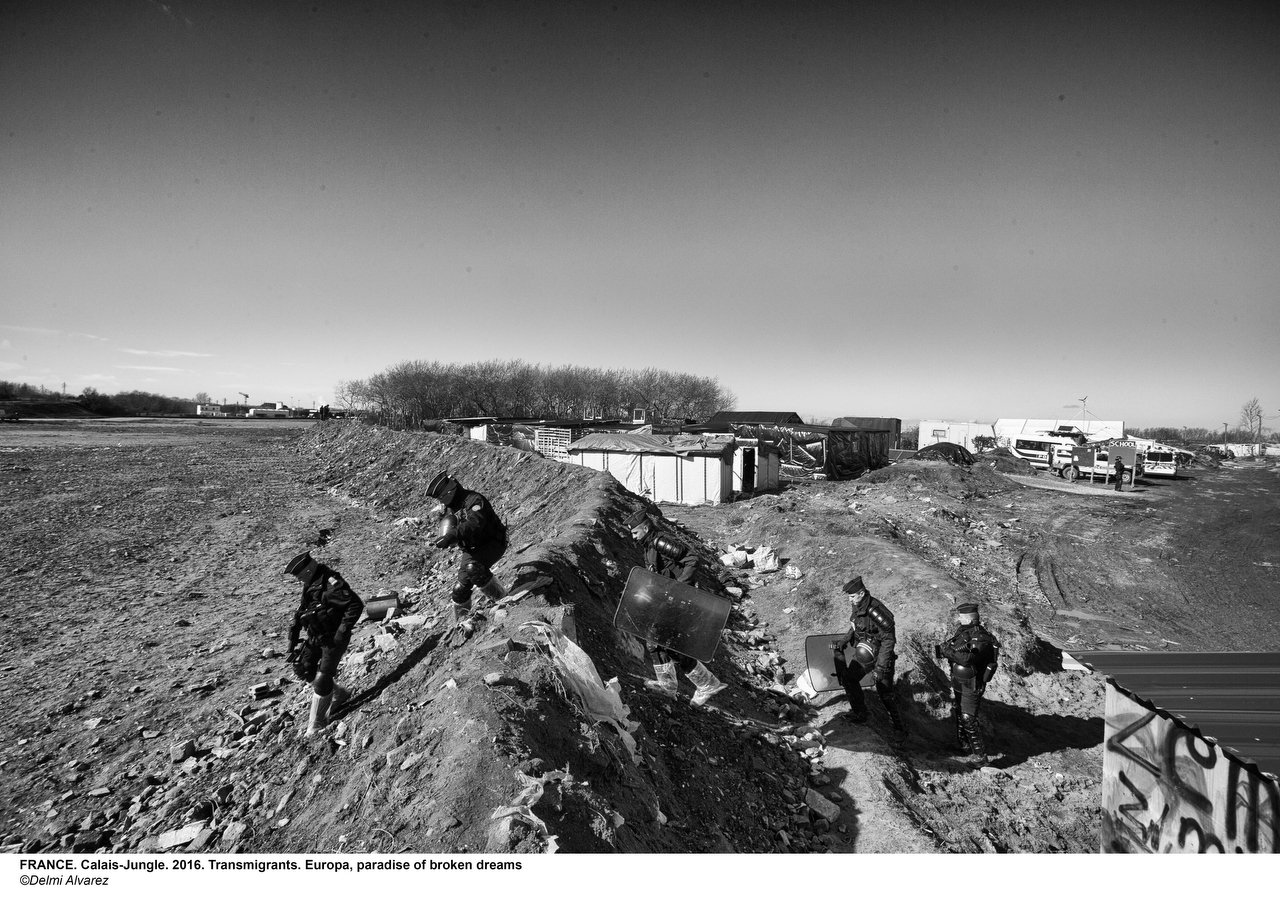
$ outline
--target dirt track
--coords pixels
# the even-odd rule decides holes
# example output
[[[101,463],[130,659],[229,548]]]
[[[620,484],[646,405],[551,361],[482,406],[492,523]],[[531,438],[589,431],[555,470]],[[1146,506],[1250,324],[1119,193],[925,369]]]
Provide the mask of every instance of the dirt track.
[[[304,423],[72,423],[12,425],[0,433],[4,513],[16,522],[0,539],[9,567],[2,610],[9,641],[0,660],[0,688],[11,702],[0,719],[3,845],[24,849],[173,849],[174,833],[197,833],[181,847],[277,851],[543,851],[552,835],[564,851],[1096,851],[1102,690],[1097,676],[1062,671],[1055,646],[1243,650],[1278,647],[1274,611],[1278,510],[1274,472],[1255,464],[1121,493],[1026,487],[1026,479],[932,463],[904,463],[853,483],[815,483],[719,508],[663,508],[687,536],[702,535],[713,588],[744,591],[712,668],[731,684],[712,712],[664,701],[638,688],[646,669],[608,627],[613,602],[634,556],[620,521],[637,501],[596,475],[514,452],[435,437],[361,436],[354,425],[326,441]],[[366,596],[396,588],[417,619],[385,628],[363,624],[342,673],[359,695],[320,742],[296,737],[305,697],[277,656],[297,589],[278,573],[282,562],[309,541]],[[911,731],[905,745],[893,746],[874,698],[869,726],[832,728],[836,696],[800,710],[768,687],[803,670],[803,637],[843,627],[840,583],[857,570],[899,616],[899,698]],[[420,487],[443,464],[490,493],[513,528],[512,548],[499,573],[547,583],[490,619],[485,633],[464,641],[443,617],[453,565],[406,518],[426,510]],[[940,671],[928,650],[947,626],[945,611],[961,595],[981,600],[1007,654],[984,710],[997,759],[985,769],[951,755]],[[639,756],[633,763],[614,733],[584,719],[544,654],[507,651],[521,621],[562,618],[569,609],[603,679],[617,675],[637,728]],[[804,573],[800,580],[719,569],[712,560],[729,542],[773,545]],[[531,811],[546,824],[496,828],[491,815],[525,789],[517,771],[544,793]],[[807,787],[839,803],[840,817],[827,823],[803,805]],[[192,738],[197,755],[172,759],[171,747]],[[269,682],[272,694],[253,703],[248,688]]]

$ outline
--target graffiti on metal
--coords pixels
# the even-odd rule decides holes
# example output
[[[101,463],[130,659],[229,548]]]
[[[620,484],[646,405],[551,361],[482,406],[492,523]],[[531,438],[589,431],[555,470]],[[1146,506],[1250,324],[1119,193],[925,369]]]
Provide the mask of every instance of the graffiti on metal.
[[[1185,852],[1248,853],[1280,851],[1280,789],[1275,781],[1250,768],[1192,730],[1109,686],[1107,692],[1102,821],[1102,848],[1104,852],[1180,853]]]

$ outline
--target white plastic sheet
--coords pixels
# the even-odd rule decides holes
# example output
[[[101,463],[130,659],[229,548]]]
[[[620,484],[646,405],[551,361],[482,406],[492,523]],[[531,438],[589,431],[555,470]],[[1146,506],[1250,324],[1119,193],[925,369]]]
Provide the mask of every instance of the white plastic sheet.
[[[604,684],[590,656],[562,632],[546,623],[531,620],[521,625],[518,632],[532,632],[531,639],[546,648],[550,653],[560,675],[577,698],[585,714],[596,722],[611,725],[618,734],[634,762],[639,763],[633,731],[640,725],[629,718],[629,708],[622,702],[620,687],[616,679]]]

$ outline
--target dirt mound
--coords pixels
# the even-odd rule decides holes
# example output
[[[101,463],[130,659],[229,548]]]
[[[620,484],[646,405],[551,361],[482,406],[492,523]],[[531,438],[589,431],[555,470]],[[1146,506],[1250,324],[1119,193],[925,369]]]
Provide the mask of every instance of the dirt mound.
[[[431,617],[422,634],[402,635],[393,622],[386,630],[401,642],[396,652],[360,657],[378,636],[367,636],[344,671],[359,693],[343,714],[342,734],[320,744],[289,743],[286,758],[305,752],[297,768],[311,771],[305,806],[288,827],[248,847],[320,851],[362,827],[367,847],[390,841],[414,851],[772,851],[783,846],[776,831],[786,827],[805,848],[786,798],[802,794],[803,760],[776,735],[749,720],[732,720],[636,689],[648,670],[636,657],[639,646],[611,628],[612,613],[629,569],[641,559],[622,522],[640,503],[611,477],[516,450],[442,436],[348,426],[320,429],[303,443],[319,463],[314,481],[398,515],[418,515],[432,505],[424,490],[434,471],[446,470],[489,497],[509,528],[511,550],[495,572],[518,593],[531,585],[532,593],[515,605],[485,609],[488,626],[470,640],[451,627],[447,601],[457,559],[430,546],[427,530],[405,523],[392,554],[402,568],[419,566],[425,576],[409,613]],[[552,621],[580,643],[604,680],[617,676],[635,728],[632,738],[591,716],[549,654],[538,651],[523,623]],[[778,713],[778,705],[725,652],[713,666],[746,706]],[[382,843],[367,831],[372,825],[390,834]],[[737,613],[730,627],[752,627]]]
[[[955,498],[1002,493],[1016,488],[987,464],[979,462],[972,466],[960,466],[929,460],[918,460],[913,458],[900,461],[888,467],[871,472],[857,480],[857,484],[897,486],[899,490],[919,490],[927,488]]]
[[[940,460],[955,464],[968,466],[974,463],[974,455],[964,447],[953,443],[945,442],[938,442],[925,447],[917,451],[912,458],[922,460]]]
[[[1039,470],[1024,459],[1014,455],[1007,447],[1001,447],[975,455],[975,463],[986,466],[998,472],[1007,474],[1031,476],[1041,474]]]
[[[610,476],[543,459],[536,454],[439,435],[397,433],[358,425],[318,430],[303,443],[319,463],[314,481],[398,515],[420,515],[432,505],[424,490],[434,472],[445,470],[487,495],[508,525],[511,549],[495,573],[517,593],[531,587],[531,595],[502,609],[483,608],[487,626],[470,639],[451,627],[448,592],[457,563],[454,555],[431,548],[427,529],[405,523],[398,538],[399,565],[421,568],[424,578],[409,613],[431,617],[422,634],[403,641],[397,652],[361,659],[353,645],[357,697],[344,714],[343,736],[320,745],[299,743],[314,777],[307,785],[308,804],[293,824],[257,845],[286,850],[318,850],[361,826],[369,846],[383,845],[367,829],[382,826],[399,845],[414,851],[773,851],[781,846],[777,829],[797,829],[786,798],[802,794],[803,760],[773,733],[747,720],[733,720],[637,689],[648,668],[638,659],[639,645],[612,629],[611,618],[629,569],[642,561],[622,521],[641,503]],[[533,641],[527,622],[555,622],[588,653],[603,680],[618,677],[634,728],[630,737],[590,715],[565,673]],[[736,695],[750,707],[777,712],[780,706],[724,653],[712,667],[736,686],[719,698]],[[752,626],[736,613],[730,627]],[[704,547],[709,570],[717,567]]]

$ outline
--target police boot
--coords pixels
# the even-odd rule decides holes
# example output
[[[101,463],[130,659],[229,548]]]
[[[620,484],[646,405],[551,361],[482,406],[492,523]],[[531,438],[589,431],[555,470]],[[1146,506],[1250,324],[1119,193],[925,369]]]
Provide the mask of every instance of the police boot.
[[[325,728],[328,724],[327,715],[333,698],[332,693],[324,695],[313,693],[308,724],[306,731],[306,736],[312,736]]]
[[[330,710],[341,707],[349,700],[352,694],[349,690],[339,685],[335,684],[332,691],[332,697]]]
[[[900,717],[892,691],[885,691],[878,688],[878,694],[889,718],[893,731],[898,734],[906,734],[906,729]]]
[[[486,583],[479,585],[482,592],[492,600],[496,602],[507,595],[507,591],[495,577],[491,576]]]
[[[961,713],[959,707],[954,707],[952,715],[952,719],[954,724],[956,735],[956,745],[961,755],[967,755],[970,751],[970,747],[968,737],[961,718]]]
[[[673,696],[678,695],[678,680],[675,662],[653,664],[656,679],[643,681],[646,688],[665,694]]]
[[[691,704],[698,706],[703,705],[715,694],[726,688],[725,684],[719,680],[707,669],[703,663],[699,662],[688,675],[697,688],[691,700]]]
[[[969,748],[972,755],[980,761],[985,763],[988,759],[979,723],[976,716],[962,715],[962,722],[968,741]]]
[[[474,633],[475,629],[475,623],[470,600],[465,603],[461,603],[457,601],[453,601],[453,609],[456,625],[468,636]]]

